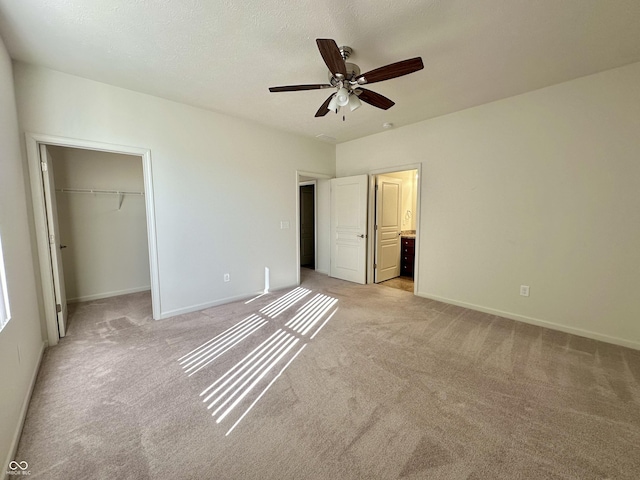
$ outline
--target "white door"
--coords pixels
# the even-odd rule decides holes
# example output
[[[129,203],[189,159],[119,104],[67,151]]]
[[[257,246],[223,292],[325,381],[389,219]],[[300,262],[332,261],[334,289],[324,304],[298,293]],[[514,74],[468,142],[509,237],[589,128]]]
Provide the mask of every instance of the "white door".
[[[402,180],[378,174],[376,178],[376,202],[375,253],[374,282],[377,283],[400,276],[400,256],[401,244],[400,240],[401,226],[401,198]]]
[[[366,239],[367,217],[367,193],[368,175],[363,175],[331,179],[331,257],[330,276],[341,279],[362,284],[366,284]]]
[[[62,259],[55,191],[55,185],[53,173],[53,167],[51,163],[51,159],[46,145],[40,144],[40,154],[42,165],[42,173],[45,198],[45,203],[52,267],[58,323],[59,336],[63,338],[66,334],[67,320],[67,308]]]

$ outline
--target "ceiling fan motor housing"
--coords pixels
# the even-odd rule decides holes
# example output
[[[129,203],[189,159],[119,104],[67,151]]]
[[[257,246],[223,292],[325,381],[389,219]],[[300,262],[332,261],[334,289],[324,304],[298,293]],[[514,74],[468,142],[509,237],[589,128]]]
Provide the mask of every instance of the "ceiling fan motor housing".
[[[359,67],[355,64],[347,62],[345,61],[353,54],[353,49],[348,46],[342,46],[338,48],[342,57],[345,62],[346,70],[346,78],[337,78],[333,72],[329,71],[328,76],[329,82],[334,86],[339,87],[341,81],[346,82],[352,82],[361,72]]]
[[[353,63],[345,62],[347,74],[343,81],[352,82],[361,72],[359,66]],[[335,86],[339,86],[340,79],[336,78],[333,73],[329,71],[328,76],[331,85]]]

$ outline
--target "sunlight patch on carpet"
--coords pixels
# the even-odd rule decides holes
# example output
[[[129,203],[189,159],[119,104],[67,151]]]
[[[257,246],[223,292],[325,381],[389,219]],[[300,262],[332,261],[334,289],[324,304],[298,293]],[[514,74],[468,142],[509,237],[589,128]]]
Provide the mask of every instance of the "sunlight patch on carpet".
[[[189,355],[180,362],[184,370],[191,376],[209,364],[266,324],[268,321],[256,315],[251,315],[231,328],[197,348]]]
[[[337,299],[321,294],[317,294],[313,299],[303,306],[295,316],[288,322],[284,325],[305,336],[311,328],[337,303]]]
[[[318,293],[294,311],[292,307],[312,293],[309,289],[298,287],[281,296],[258,311],[178,359],[182,369],[191,376],[208,365],[214,371],[218,369],[219,377],[201,392],[202,402],[206,404],[217,425],[226,420],[233,422],[225,435],[229,435],[233,431],[309,343],[331,319],[337,311],[338,298]],[[231,349],[230,355],[243,357],[221,374],[220,369],[225,363],[213,362]],[[263,327],[267,328],[259,335],[268,336],[256,346],[256,339],[244,341]],[[242,405],[249,405],[242,410]],[[242,413],[235,413],[236,408]]]
[[[299,287],[261,309],[260,312],[272,318],[275,318],[306,296],[312,292],[305,288]]]

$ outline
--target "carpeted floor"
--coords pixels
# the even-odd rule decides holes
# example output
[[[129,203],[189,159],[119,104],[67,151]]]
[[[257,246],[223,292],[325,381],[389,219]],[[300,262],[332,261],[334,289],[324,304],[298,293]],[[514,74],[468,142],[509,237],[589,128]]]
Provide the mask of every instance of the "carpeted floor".
[[[161,321],[150,319],[150,297],[144,293],[79,304],[72,307],[68,337],[45,353],[15,460],[28,462],[32,478],[55,479],[334,479],[636,479],[640,477],[640,352],[423,299],[406,292],[377,285],[355,285],[304,270],[300,289],[264,295],[249,303],[238,302]]]

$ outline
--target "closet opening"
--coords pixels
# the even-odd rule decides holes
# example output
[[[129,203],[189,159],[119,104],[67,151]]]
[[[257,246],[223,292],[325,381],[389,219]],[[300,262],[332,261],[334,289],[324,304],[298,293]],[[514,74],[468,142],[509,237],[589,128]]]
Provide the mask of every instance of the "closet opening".
[[[51,155],[56,188],[55,193],[61,242],[65,248],[62,253],[65,274],[64,279],[68,302],[73,303],[150,290],[149,260],[145,212],[143,171],[140,157],[114,153],[53,146],[48,148]]]
[[[148,150],[99,144],[88,142],[27,134],[27,142],[37,238],[49,345],[54,345],[67,334],[67,312],[69,304],[150,291],[153,319],[160,318],[160,307],[150,154]]]

